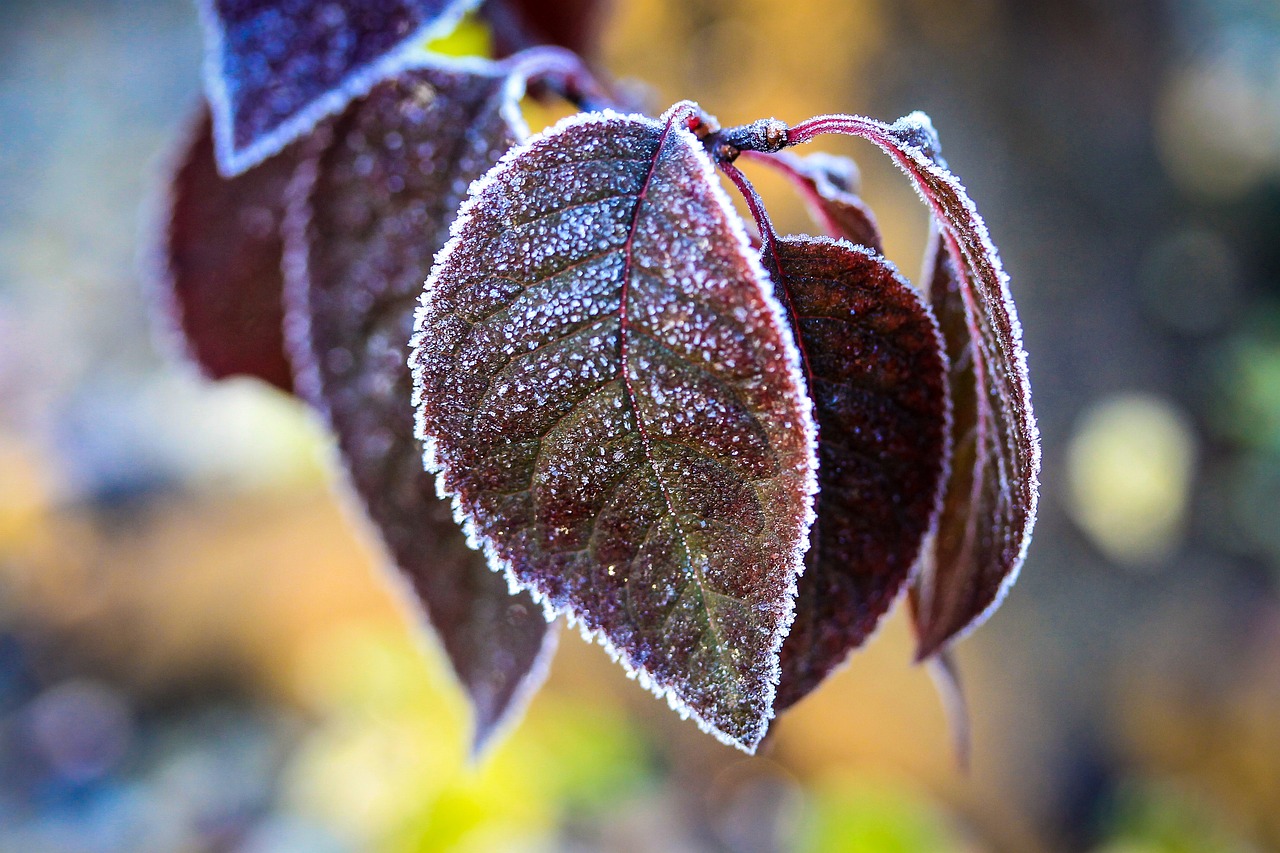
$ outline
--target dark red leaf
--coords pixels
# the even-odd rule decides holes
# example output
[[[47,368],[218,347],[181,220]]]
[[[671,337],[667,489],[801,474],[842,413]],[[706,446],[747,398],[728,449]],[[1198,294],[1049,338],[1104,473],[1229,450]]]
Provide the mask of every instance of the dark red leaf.
[[[823,153],[800,156],[787,152],[768,154],[742,152],[753,162],[762,162],[780,171],[798,188],[814,220],[831,236],[845,239],[883,253],[882,239],[874,215],[857,193],[859,177],[856,165],[849,159]]]
[[[795,622],[782,648],[782,676],[774,706],[779,712],[808,694],[867,637],[904,585],[936,515],[945,468],[948,417],[945,362],[938,329],[919,295],[882,257],[865,248],[826,239],[788,238],[777,241],[774,267],[795,318],[819,428],[819,495],[805,572],[799,583]]]
[[[218,160],[225,174],[238,174],[278,151],[400,67],[407,52],[436,34],[445,33],[476,0],[327,0],[313,3],[300,0],[200,0],[206,35],[206,84],[215,117]]]
[[[167,217],[161,252],[163,298],[187,353],[208,377],[216,379],[236,375],[254,376],[289,392],[292,388],[291,368],[284,351],[280,224],[284,214],[284,191],[301,158],[297,147],[291,148],[239,177],[225,180],[216,169],[209,113],[203,106],[190,127],[190,137],[170,184]]]
[[[330,140],[314,165],[304,169],[294,187],[288,234],[289,339],[298,369],[300,391],[328,415],[353,485],[394,560],[412,584],[474,706],[477,748],[542,679],[554,636],[541,610],[525,592],[513,596],[503,575],[490,570],[481,554],[468,548],[447,504],[435,495],[435,477],[424,471],[411,408],[412,380],[406,361],[416,299],[470,181],[486,172],[525,132],[517,107],[523,78],[511,79],[503,66],[478,63],[473,71],[415,68],[380,84],[334,119]],[[537,61],[522,63],[524,72],[537,73]]]
[[[948,380],[953,400],[952,442],[953,460],[937,530],[925,552],[921,572],[912,585],[910,598],[923,658],[972,625],[977,626],[1002,597],[1014,577],[1008,568],[1012,546],[1009,528],[1018,510],[1011,504],[1015,497],[1003,484],[1016,475],[1000,444],[1002,431],[1008,428],[1001,415],[1001,401],[987,382],[983,399],[978,396],[977,371],[990,375],[987,349],[974,346],[975,334],[970,327],[961,282],[941,231],[935,227],[926,261],[924,289],[940,325],[951,366]]]
[[[767,730],[778,676],[778,651],[792,616],[795,585],[807,539],[815,474],[814,431],[791,330],[700,141],[688,128],[697,122],[696,106],[680,103],[659,121],[607,113],[576,117],[509,155],[475,188],[431,274],[417,320],[413,358],[422,434],[447,492],[493,561],[557,611],[568,613],[641,677],[641,681],[724,740],[751,751]]]
[[[494,46],[498,56],[505,56],[534,45],[558,45],[589,58],[597,56],[600,31],[612,3],[607,0],[490,0],[481,7],[481,15],[490,25],[494,40]]]
[[[913,594],[919,658],[929,657],[984,620],[997,607],[1024,561],[1036,513],[1040,458],[1039,435],[1031,408],[1029,380],[1021,338],[1021,329],[1000,261],[985,225],[959,181],[942,165],[937,137],[927,116],[917,112],[891,125],[857,116],[823,116],[790,128],[789,141],[797,144],[829,131],[865,137],[885,150],[912,180],[939,222],[944,258],[936,252],[930,296],[944,332],[954,367],[952,379],[955,454],[936,541],[928,551]]]

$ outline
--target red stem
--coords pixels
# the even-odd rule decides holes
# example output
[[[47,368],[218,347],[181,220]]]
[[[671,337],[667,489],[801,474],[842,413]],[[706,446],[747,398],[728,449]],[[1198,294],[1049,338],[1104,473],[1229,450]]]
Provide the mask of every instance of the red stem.
[[[776,295],[786,310],[796,344],[799,351],[806,381],[812,390],[813,378],[809,357],[802,338],[798,315],[794,306],[777,251],[777,235],[757,191],[746,176],[731,161],[719,160],[717,165],[736,187],[746,202],[761,235],[761,255],[765,262],[767,270],[774,279]]]

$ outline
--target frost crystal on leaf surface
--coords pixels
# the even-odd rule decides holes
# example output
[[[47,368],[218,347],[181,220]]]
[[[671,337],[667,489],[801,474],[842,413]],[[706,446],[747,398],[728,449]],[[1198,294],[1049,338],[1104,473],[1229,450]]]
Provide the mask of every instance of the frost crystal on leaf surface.
[[[897,596],[917,561],[923,539],[935,517],[945,465],[947,410],[946,368],[937,327],[918,294],[883,258],[868,249],[826,239],[788,238],[778,241],[770,264],[795,318],[819,429],[819,493],[805,572],[799,583],[795,621],[782,649],[782,677],[775,705],[780,711],[807,695],[855,648],[861,644]]]
[[[911,594],[921,657],[928,657],[980,624],[997,607],[1017,576],[1028,547],[1036,513],[1040,459],[1039,434],[1031,408],[1030,387],[1020,325],[999,256],[984,223],[962,185],[942,164],[937,137],[927,116],[917,112],[887,127],[880,143],[907,173],[933,210],[937,231],[929,260],[927,295],[942,327],[951,364],[954,459],[936,535],[926,549],[924,563]]]
[[[937,528],[925,551],[922,570],[912,586],[910,599],[920,641],[920,656],[925,657],[982,622],[999,603],[1016,576],[1034,514],[1034,491],[1025,490],[1035,456],[1009,436],[1018,413],[1006,401],[1000,356],[982,341],[981,325],[970,320],[961,280],[942,231],[935,227],[926,261],[925,292],[942,330],[951,367],[948,380],[953,401],[951,471]]]
[[[313,129],[316,123],[400,68],[406,51],[451,28],[459,16],[479,0],[222,0],[200,0],[206,35],[206,86],[214,111],[218,158],[224,173],[236,175]]]
[[[780,645],[792,618],[795,585],[807,539],[815,481],[814,430],[790,329],[700,142],[688,129],[696,108],[682,103],[657,120],[608,113],[576,117],[511,153],[474,188],[429,279],[417,319],[413,354],[421,432],[464,521],[495,562],[555,610],[569,613],[611,649],[650,686],[722,739],[753,750],[772,715]]]

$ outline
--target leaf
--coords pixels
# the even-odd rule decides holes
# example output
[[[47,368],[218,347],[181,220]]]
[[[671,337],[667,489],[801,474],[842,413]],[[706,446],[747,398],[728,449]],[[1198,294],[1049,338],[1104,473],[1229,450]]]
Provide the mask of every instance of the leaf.
[[[574,117],[511,153],[474,188],[428,281],[412,344],[420,429],[442,485],[491,560],[553,610],[568,613],[655,692],[721,739],[751,752],[766,731],[778,676],[778,649],[792,617],[794,591],[811,520],[815,470],[813,426],[791,331],[699,140],[687,129],[698,124],[697,107],[682,102],[657,120],[606,113]]]
[[[980,623],[1001,598],[1013,578],[1008,569],[1008,526],[1017,509],[1010,504],[1015,497],[1000,485],[1013,475],[1000,443],[999,399],[978,398],[977,369],[989,375],[987,349],[973,346],[976,338],[970,327],[960,278],[935,221],[926,260],[924,289],[942,330],[951,367],[948,379],[953,401],[952,439],[953,461],[937,529],[925,552],[921,573],[911,586],[910,599],[920,645],[919,658],[928,657],[932,648],[942,648],[950,638]]]
[[[477,0],[327,0],[321,3],[292,0],[199,0],[206,37],[206,87],[214,113],[218,161],[225,175],[235,175],[255,165],[314,128],[318,121],[337,111],[403,66],[405,54],[434,36],[446,33]]]
[[[490,0],[481,6],[481,16],[491,25],[497,54],[504,56],[533,45],[558,45],[589,58],[598,55],[600,29],[612,3],[607,0]]]
[[[241,375],[257,377],[288,392],[292,390],[291,368],[284,350],[280,226],[284,213],[284,191],[302,156],[295,146],[237,178],[223,179],[215,164],[209,112],[203,106],[190,126],[189,139],[170,182],[166,225],[161,248],[161,298],[184,349],[209,379]]]
[[[891,127],[919,188],[933,204],[939,226],[934,240],[927,293],[943,331],[952,368],[953,426],[953,463],[937,530],[912,591],[913,615],[919,640],[918,659],[928,658],[983,622],[1000,605],[1024,561],[1036,513],[1040,459],[1039,435],[1031,409],[1029,380],[1021,340],[1021,329],[996,249],[965,190],[942,164],[936,134],[924,114],[912,114]]]
[[[787,140],[794,145],[829,131],[862,136],[882,148],[909,176],[935,216],[950,267],[933,265],[935,279],[928,292],[941,324],[953,365],[954,459],[936,539],[928,552],[913,593],[919,659],[926,659],[984,621],[1000,603],[1024,561],[1036,514],[1040,460],[1039,435],[1032,412],[1029,379],[1018,320],[998,254],[984,223],[962,185],[942,164],[937,136],[927,116],[916,112],[890,125],[857,116],[822,116],[790,128]],[[963,373],[971,371],[971,389]],[[966,368],[965,345],[972,365]]]
[[[808,694],[867,637],[900,592],[918,558],[923,541],[936,516],[945,469],[948,415],[946,367],[938,328],[920,296],[887,261],[869,249],[827,239],[786,238],[776,242],[776,275],[796,322],[819,429],[819,492],[805,572],[799,583],[795,621],[782,649],[782,676],[774,708],[780,712]]]
[[[830,236],[846,239],[855,244],[867,246],[883,254],[882,239],[874,215],[856,192],[859,176],[856,164],[847,158],[821,153],[799,156],[786,152],[763,154],[748,151],[743,154],[753,162],[762,162],[781,172],[797,187],[814,219]]]
[[[293,188],[288,247],[289,340],[299,372],[299,390],[328,416],[355,490],[397,565],[411,583],[474,707],[477,751],[542,681],[555,638],[541,611],[526,592],[513,596],[504,577],[490,570],[481,554],[469,549],[447,503],[436,496],[434,477],[423,469],[411,408],[412,380],[406,360],[415,304],[435,252],[446,242],[450,224],[471,180],[485,173],[526,131],[516,109],[524,77],[512,78],[501,65],[478,63],[469,71],[427,67],[407,70],[349,106],[333,123],[331,140]],[[521,63],[522,73],[538,73],[537,59]]]

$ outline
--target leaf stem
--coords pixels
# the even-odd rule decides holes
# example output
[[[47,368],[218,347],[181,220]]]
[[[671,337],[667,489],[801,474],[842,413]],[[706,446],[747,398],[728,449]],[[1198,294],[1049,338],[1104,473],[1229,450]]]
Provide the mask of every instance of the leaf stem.
[[[731,161],[719,160],[716,164],[735,186],[746,202],[761,236],[761,254],[773,274],[777,272],[778,262],[776,245],[777,235],[760,196],[748,179]]]
[[[732,161],[719,159],[716,164],[735,186],[746,202],[761,236],[761,257],[775,285],[776,296],[785,309],[800,356],[806,382],[812,394],[813,374],[809,356],[801,334],[799,318],[786,283],[786,276],[778,254],[778,237],[759,194],[749,180]]]

